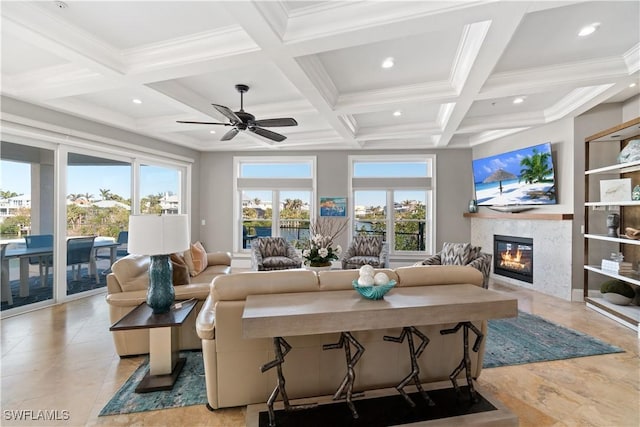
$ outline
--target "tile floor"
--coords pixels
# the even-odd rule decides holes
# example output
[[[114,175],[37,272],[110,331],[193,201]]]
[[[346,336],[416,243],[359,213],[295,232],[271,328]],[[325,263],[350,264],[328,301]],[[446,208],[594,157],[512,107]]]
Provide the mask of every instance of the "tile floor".
[[[151,426],[203,425],[212,426],[245,426],[245,408],[232,408],[210,412],[203,405],[119,416],[97,417],[103,406],[140,363],[142,358],[119,359],[115,354],[109,331],[108,310],[102,294],[92,297],[2,320],[1,325],[1,425],[45,426],[54,425],[74,426],[95,425],[122,426],[140,425]],[[531,291],[493,283],[491,287],[518,297],[521,310],[537,314],[557,323],[582,331],[625,349],[624,353],[498,368],[484,370],[479,380],[480,386],[491,391],[519,417],[521,426],[573,426],[636,427],[640,425],[640,382],[639,343],[636,333],[584,307],[583,303],[571,303]],[[68,411],[69,419],[55,422],[9,420],[8,411],[21,409],[32,410],[48,409]]]

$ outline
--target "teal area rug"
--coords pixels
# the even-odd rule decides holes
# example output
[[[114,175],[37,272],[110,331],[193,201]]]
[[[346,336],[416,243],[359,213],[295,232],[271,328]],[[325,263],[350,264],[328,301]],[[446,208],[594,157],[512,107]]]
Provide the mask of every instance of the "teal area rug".
[[[180,357],[186,357],[186,362],[172,390],[152,392],[140,394],[135,393],[135,388],[149,370],[148,358],[142,363],[101,411],[99,416],[131,413],[202,404],[207,402],[202,352],[198,351],[185,351],[180,353]]]
[[[537,362],[557,360],[587,356],[623,352],[624,350],[577,331],[560,326],[538,316],[519,311],[517,318],[495,319],[489,321],[483,368],[488,368]]]
[[[519,312],[518,318],[493,320],[489,321],[489,331],[485,350],[484,367],[488,368],[612,353],[623,352],[620,348],[605,343],[588,335],[555,324],[535,315]],[[149,369],[147,358],[102,410],[100,416],[139,412],[207,403],[202,353],[197,351],[181,352],[181,357],[186,357],[187,361],[184,368],[172,390],[138,394],[133,390]]]

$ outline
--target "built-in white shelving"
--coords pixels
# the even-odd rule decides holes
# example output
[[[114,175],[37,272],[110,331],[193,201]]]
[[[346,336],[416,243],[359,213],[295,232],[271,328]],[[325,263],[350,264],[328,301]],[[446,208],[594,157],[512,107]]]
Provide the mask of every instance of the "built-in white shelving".
[[[640,240],[635,240],[623,237],[622,234],[620,238],[611,237],[606,235],[598,234],[585,234],[584,237],[588,239],[592,239],[599,240],[615,242],[626,244],[640,245]]]
[[[640,245],[640,240],[629,239],[623,236],[619,237],[611,237],[605,234],[589,233],[590,217],[597,207],[619,207],[621,218],[625,218],[625,214],[638,218],[640,201],[626,201],[608,202],[585,200],[585,227],[584,234],[585,256],[584,294],[587,307],[592,309],[636,331],[640,339],[640,305],[629,305],[625,306],[613,304],[601,297],[595,297],[589,296],[595,291],[589,289],[589,282],[590,274],[595,274],[623,281],[632,285],[637,293],[640,286],[640,274],[636,272],[625,274],[619,274],[613,271],[604,270],[598,265],[589,265],[589,258],[593,264],[598,258],[607,259],[611,252],[625,252],[625,247],[632,254],[637,254],[637,249],[627,245],[635,246]],[[634,183],[640,182],[640,161],[624,163],[604,166],[585,170],[585,194],[594,194],[589,192],[590,185],[598,187],[600,179],[607,179],[612,175],[619,177],[631,177]],[[585,139],[586,151],[585,165],[590,165],[589,152],[589,144],[607,141],[623,141],[640,136],[640,117],[599,133]],[[590,248],[589,243],[592,239],[607,242],[611,250],[603,249],[603,244],[593,245],[594,249]],[[624,259],[635,264],[640,259]]]

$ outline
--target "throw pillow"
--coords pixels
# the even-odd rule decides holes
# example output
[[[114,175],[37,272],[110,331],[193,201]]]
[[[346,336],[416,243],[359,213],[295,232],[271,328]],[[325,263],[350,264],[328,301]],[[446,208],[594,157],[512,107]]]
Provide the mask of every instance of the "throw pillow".
[[[176,253],[170,255],[170,259],[172,266],[172,281],[173,285],[184,285],[190,283],[190,278],[189,269],[182,256]]]
[[[207,261],[207,254],[205,249],[201,243],[198,241],[191,245],[190,249],[193,266],[193,269],[190,269],[190,275],[193,277],[199,274],[205,270],[208,266]]]
[[[441,253],[441,261],[442,265],[465,265],[469,262],[471,253],[471,243],[453,243],[445,242],[443,245],[443,249]]]

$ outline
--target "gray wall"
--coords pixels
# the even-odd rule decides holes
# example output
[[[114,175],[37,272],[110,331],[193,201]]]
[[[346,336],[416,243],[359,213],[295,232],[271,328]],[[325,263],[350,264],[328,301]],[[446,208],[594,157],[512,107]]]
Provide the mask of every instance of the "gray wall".
[[[471,149],[445,149],[443,150],[408,150],[401,153],[436,154],[436,184],[437,188],[436,237],[436,248],[441,248],[443,241],[469,241],[470,231],[469,220],[461,216],[466,210],[472,194]],[[200,158],[200,175],[201,195],[200,220],[205,220],[206,225],[200,227],[200,237],[208,249],[230,251],[233,246],[233,161],[234,153],[203,153]],[[262,152],[244,152],[234,154],[240,156],[304,156],[315,155],[317,159],[317,189],[318,197],[329,196],[340,196],[349,197],[348,155],[390,155],[389,151],[361,151],[322,151],[318,152],[298,151],[268,153]]]

